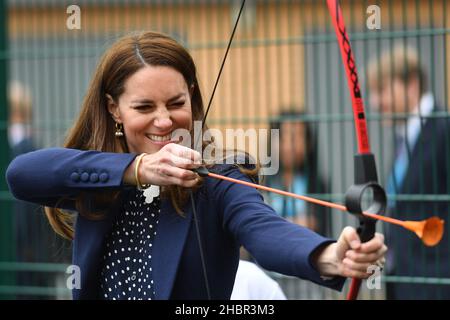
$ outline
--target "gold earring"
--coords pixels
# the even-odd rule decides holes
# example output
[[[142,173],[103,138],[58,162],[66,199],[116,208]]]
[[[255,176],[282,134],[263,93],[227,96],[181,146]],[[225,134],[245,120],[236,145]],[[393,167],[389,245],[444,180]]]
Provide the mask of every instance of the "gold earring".
[[[116,121],[115,126],[116,127],[115,136],[116,138],[120,138],[124,136],[123,129],[123,124],[121,123],[117,123]]]

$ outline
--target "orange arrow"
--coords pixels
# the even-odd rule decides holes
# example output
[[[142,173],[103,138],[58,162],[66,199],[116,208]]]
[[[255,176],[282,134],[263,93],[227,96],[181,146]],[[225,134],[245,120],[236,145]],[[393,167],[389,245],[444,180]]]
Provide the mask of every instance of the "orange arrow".
[[[408,230],[413,231],[422,241],[426,246],[434,246],[438,244],[443,237],[444,227],[444,220],[441,219],[435,216],[421,221],[405,221],[366,212],[361,213],[370,218],[401,226]],[[225,180],[231,182],[282,195],[313,203],[347,212],[347,208],[343,205],[330,202],[292,193],[269,187],[236,179],[209,172],[208,171],[207,176],[218,179]]]

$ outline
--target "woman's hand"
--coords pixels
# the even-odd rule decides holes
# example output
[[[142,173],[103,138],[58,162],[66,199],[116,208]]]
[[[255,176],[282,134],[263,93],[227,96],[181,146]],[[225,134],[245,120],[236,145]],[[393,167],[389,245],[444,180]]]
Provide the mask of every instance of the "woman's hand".
[[[198,175],[189,169],[197,168],[201,166],[201,157],[200,153],[192,149],[174,143],[170,143],[161,148],[158,152],[145,155],[140,162],[138,170],[139,180],[141,184],[148,184],[164,186],[165,185],[179,185],[185,187],[193,187],[198,182]],[[125,172],[124,181],[128,183],[136,184],[136,180],[134,176],[135,160]]]
[[[388,248],[384,243],[384,236],[378,232],[369,242],[362,243],[355,229],[351,227],[346,227],[342,232],[337,242],[327,246],[315,254],[314,260],[317,267],[322,276],[339,276],[366,279],[372,274],[367,271],[370,265],[384,266],[385,260],[384,256]]]

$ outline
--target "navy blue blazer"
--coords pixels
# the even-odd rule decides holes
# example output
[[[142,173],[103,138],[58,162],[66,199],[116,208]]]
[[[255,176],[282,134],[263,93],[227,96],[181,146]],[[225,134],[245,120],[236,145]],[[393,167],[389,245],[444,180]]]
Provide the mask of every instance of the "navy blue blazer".
[[[239,259],[239,249],[242,244],[263,268],[277,272],[310,280],[316,283],[338,290],[342,289],[345,279],[340,277],[325,282],[309,260],[317,248],[334,241],[323,237],[306,228],[287,222],[264,203],[261,195],[256,189],[210,178],[206,178],[202,187],[195,192],[194,196],[203,243],[212,299],[230,299]],[[10,190],[16,198],[45,205],[75,210],[73,198],[83,191],[91,195],[100,189],[122,190],[121,195],[109,208],[105,218],[101,220],[89,220],[81,215],[77,215],[73,245],[73,263],[79,267],[81,272],[81,288],[72,290],[74,299],[99,299],[99,280],[105,239],[131,187],[125,186],[122,181],[123,173],[137,155],[88,151],[60,148],[49,148],[22,155],[11,162],[6,173]],[[161,214],[153,249],[153,273],[156,295],[156,299],[207,299],[198,244],[190,201],[183,209],[184,217],[177,214],[170,201],[162,199]],[[250,180],[234,166],[222,165],[214,167],[215,171],[237,179]]]

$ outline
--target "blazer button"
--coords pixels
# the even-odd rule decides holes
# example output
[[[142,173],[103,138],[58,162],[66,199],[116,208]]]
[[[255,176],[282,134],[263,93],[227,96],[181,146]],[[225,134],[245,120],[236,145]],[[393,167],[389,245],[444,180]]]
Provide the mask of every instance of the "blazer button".
[[[93,183],[95,183],[99,181],[99,177],[97,173],[92,173],[90,176],[90,181]]]
[[[101,173],[99,177],[100,181],[103,182],[107,182],[109,178],[109,175],[106,173]]]
[[[79,182],[80,178],[80,176],[77,172],[73,172],[70,176],[71,180],[75,182]]]
[[[81,179],[84,183],[85,182],[89,181],[89,174],[87,172],[83,172],[81,175]]]

